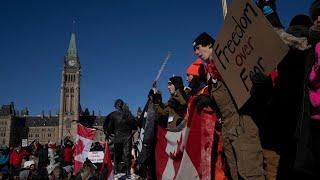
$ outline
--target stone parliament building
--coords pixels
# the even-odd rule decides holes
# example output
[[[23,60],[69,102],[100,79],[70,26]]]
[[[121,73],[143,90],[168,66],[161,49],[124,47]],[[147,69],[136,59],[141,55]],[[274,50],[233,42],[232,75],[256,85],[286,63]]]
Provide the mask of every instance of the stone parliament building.
[[[45,144],[51,141],[60,144],[64,138],[68,136],[75,139],[77,122],[82,122],[90,126],[102,129],[103,124],[105,117],[100,115],[95,116],[93,111],[92,115],[88,110],[82,111],[80,104],[80,87],[81,71],[80,60],[77,51],[75,33],[72,33],[68,48],[64,58],[60,89],[60,99],[59,112],[52,116],[50,111],[45,117],[44,112],[38,116],[30,116],[27,108],[23,109],[20,113],[15,110],[14,103],[12,102],[8,105],[3,105],[0,109],[0,144],[4,144],[8,146],[17,146],[21,145],[23,139],[27,139],[28,144],[37,139],[41,144]],[[104,133],[101,131],[96,131],[95,141],[100,141],[104,140]]]

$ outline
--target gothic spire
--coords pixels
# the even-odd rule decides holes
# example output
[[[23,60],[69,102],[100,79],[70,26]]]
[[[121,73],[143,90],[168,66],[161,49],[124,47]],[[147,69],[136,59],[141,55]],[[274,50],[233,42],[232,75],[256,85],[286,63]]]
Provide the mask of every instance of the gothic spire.
[[[76,43],[75,33],[73,32],[71,35],[71,37],[69,45],[67,52],[67,56],[70,57],[78,57]]]

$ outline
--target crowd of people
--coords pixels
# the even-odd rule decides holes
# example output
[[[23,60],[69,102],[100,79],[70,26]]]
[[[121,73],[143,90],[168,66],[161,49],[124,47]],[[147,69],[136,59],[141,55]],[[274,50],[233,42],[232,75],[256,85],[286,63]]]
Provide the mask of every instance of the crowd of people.
[[[320,8],[320,1],[316,0],[311,4],[309,16],[301,14],[295,16],[291,21],[288,28],[284,28],[277,13],[275,0],[259,0],[257,4],[275,31],[283,41],[290,49],[287,54],[270,74],[265,74],[257,72],[251,76],[252,86],[250,91],[251,97],[242,108],[238,109],[226,84],[215,65],[213,50],[215,39],[205,32],[196,37],[191,47],[197,59],[191,63],[185,71],[188,84],[184,86],[183,77],[173,76],[168,81],[168,91],[171,97],[164,103],[161,91],[155,86],[150,90],[145,108],[139,113],[137,117],[133,116],[125,102],[119,98],[114,105],[116,109],[107,116],[103,126],[106,138],[112,147],[111,151],[115,178],[132,178],[134,174],[138,174],[141,178],[156,179],[154,162],[156,161],[155,146],[157,139],[156,132],[158,128],[164,128],[173,132],[186,126],[191,127],[200,115],[213,129],[211,139],[212,152],[200,158],[201,163],[211,163],[211,179],[252,179],[256,180],[271,179],[320,179]],[[73,175],[74,144],[68,136],[60,146],[52,142],[42,145],[35,141],[30,146],[10,148],[4,146],[0,148],[0,179],[101,179],[101,163],[93,163],[87,160],[77,175]],[[91,151],[104,151],[103,145],[98,142],[92,145]],[[199,172],[201,179],[207,179],[204,172]]]
[[[24,147],[19,146],[14,148],[12,147],[9,148],[5,145],[1,146],[0,151],[0,179],[18,179],[22,180],[33,179],[43,180],[48,179],[52,180],[63,179],[99,179],[99,175],[101,166],[101,163],[93,163],[88,160],[84,163],[83,167],[77,175],[73,175],[74,149],[74,144],[70,137],[66,137],[62,145],[57,145],[53,142],[43,145],[36,140],[28,146]],[[92,144],[90,151],[103,151],[103,145],[98,142]]]

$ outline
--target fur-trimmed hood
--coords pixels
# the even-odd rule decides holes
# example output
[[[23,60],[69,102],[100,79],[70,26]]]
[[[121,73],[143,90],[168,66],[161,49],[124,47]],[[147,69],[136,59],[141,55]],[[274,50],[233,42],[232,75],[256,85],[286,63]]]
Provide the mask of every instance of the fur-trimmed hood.
[[[278,34],[284,43],[288,45],[291,48],[301,50],[306,50],[310,48],[311,48],[311,44],[310,46],[308,42],[308,37],[297,37],[291,34],[290,34],[283,29],[275,28],[274,29]]]

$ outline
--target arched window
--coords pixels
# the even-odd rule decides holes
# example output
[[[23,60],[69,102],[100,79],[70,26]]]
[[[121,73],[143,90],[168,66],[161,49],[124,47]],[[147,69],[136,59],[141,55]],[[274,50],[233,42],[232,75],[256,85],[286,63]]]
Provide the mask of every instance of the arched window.
[[[73,103],[74,99],[74,97],[75,96],[71,95],[70,104],[70,111],[72,115],[73,113],[73,105],[74,101]]]

